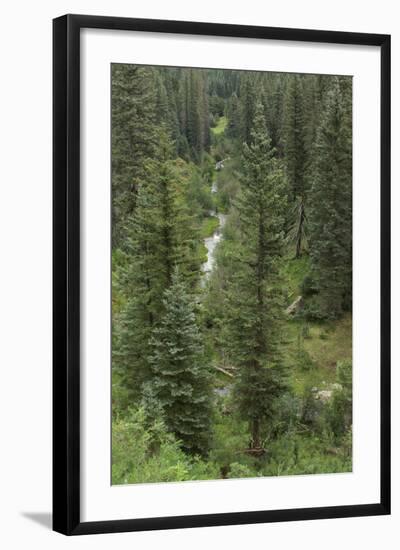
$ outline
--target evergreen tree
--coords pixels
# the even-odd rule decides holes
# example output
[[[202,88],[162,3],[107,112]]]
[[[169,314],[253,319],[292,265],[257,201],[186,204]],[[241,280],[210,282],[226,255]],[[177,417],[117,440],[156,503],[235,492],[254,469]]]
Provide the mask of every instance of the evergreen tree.
[[[241,123],[240,120],[240,105],[239,100],[235,91],[230,98],[227,104],[227,113],[228,123],[227,127],[225,131],[227,136],[237,140],[240,136]]]
[[[285,97],[284,126],[284,146],[286,171],[291,192],[290,197],[294,204],[287,222],[288,230],[288,241],[295,244],[295,258],[300,257],[307,244],[307,219],[308,198],[310,183],[310,166],[316,131],[316,123],[318,119],[319,111],[316,99],[316,78],[312,75],[289,75],[287,85]]]
[[[287,234],[287,241],[294,244],[295,248],[295,258],[299,258],[307,245],[307,221],[305,201],[305,194],[297,197],[291,211],[291,218],[289,221],[289,228]]]
[[[284,143],[285,165],[290,191],[290,199],[293,200],[297,197],[304,196],[305,190],[305,177],[306,154],[304,131],[305,120],[303,108],[303,84],[301,75],[289,75],[288,80],[285,97],[284,120]]]
[[[112,163],[113,221],[112,230],[113,246],[118,247],[123,247],[125,242],[125,234],[124,229],[128,217],[133,213],[136,203],[136,198],[139,185],[145,175],[147,161],[155,157],[158,140],[156,122],[156,103],[155,88],[156,80],[154,70],[127,64],[112,64]]]
[[[164,293],[164,314],[158,327],[153,330],[151,363],[153,375],[150,387],[152,396],[160,403],[167,428],[181,441],[184,450],[193,454],[204,454],[208,450],[210,434],[211,397],[209,375],[204,362],[201,337],[196,323],[193,301],[186,288],[178,269],[175,269],[172,278],[172,284]]]
[[[210,122],[209,101],[208,88],[207,71],[203,70],[201,74],[202,76],[200,85],[201,103],[201,113],[202,135],[202,148],[201,155],[205,152],[209,151],[210,146],[211,142],[210,129]]]
[[[155,96],[156,102],[156,121],[159,126],[164,125],[168,126],[170,121],[169,103],[166,88],[164,84],[164,80],[161,74],[158,74],[156,81],[156,92]]]
[[[197,71],[191,70],[189,81],[188,108],[187,134],[189,145],[191,146],[193,153],[193,158],[198,160],[201,153],[203,141],[201,115],[200,83],[200,77]]]
[[[171,155],[176,156],[178,149],[177,145],[179,141],[180,134],[176,100],[170,73],[164,69],[159,69],[159,72],[157,80],[156,97],[156,123],[158,127],[164,127],[167,133],[171,138]]]
[[[268,423],[272,423],[278,400],[285,389],[284,372],[279,350],[280,338],[280,322],[283,310],[279,273],[280,259],[284,244],[283,229],[286,187],[283,172],[271,148],[270,139],[266,132],[262,105],[258,102],[249,145],[244,144],[242,194],[237,206],[240,222],[241,236],[236,259],[237,269],[227,293],[228,313],[231,336],[232,356],[239,370],[235,387],[238,407],[243,417],[248,420],[251,433],[251,447],[259,450]]]
[[[187,69],[183,69],[178,76],[178,95],[177,100],[178,112],[178,116],[180,127],[180,131],[181,135],[186,137],[188,124],[188,114],[189,92],[189,72]]]
[[[264,76],[263,103],[267,127],[271,140],[271,145],[276,151],[277,156],[281,158],[283,155],[283,149],[282,136],[283,132],[282,128],[283,124],[283,103],[284,99],[283,84],[283,78],[281,74],[272,73],[266,73]]]
[[[160,143],[161,157],[157,165],[157,175],[155,179],[157,187],[156,191],[158,195],[157,226],[156,230],[158,237],[160,264],[159,275],[163,274],[165,284],[161,292],[171,284],[173,268],[177,264],[183,276],[191,288],[195,287],[199,277],[199,259],[197,251],[198,236],[194,227],[195,223],[193,217],[189,212],[186,200],[188,182],[183,181],[179,174],[174,161],[169,160],[171,155],[171,145],[166,135],[160,133]]]
[[[208,88],[210,96],[215,94],[220,98],[227,99],[234,93],[238,93],[239,82],[243,73],[242,71],[237,71],[225,69],[211,69],[207,71],[207,76],[209,84]]]
[[[146,165],[146,176],[139,188],[135,212],[128,220],[126,243],[127,257],[125,272],[120,277],[126,294],[129,298],[125,309],[122,313],[117,328],[116,338],[118,343],[115,361],[121,375],[133,398],[137,398],[140,394],[142,386],[150,377],[149,360],[149,339],[163,312],[163,294],[172,282],[173,266],[179,265],[183,276],[193,288],[199,278],[199,263],[196,250],[196,235],[192,225],[193,221],[188,214],[184,201],[184,190],[180,190],[176,184],[172,163],[169,159],[171,147],[165,134],[160,130],[158,157]]]
[[[316,139],[317,131],[320,121],[322,107],[321,86],[321,79],[327,78],[326,76],[306,75],[302,75],[303,85],[303,120],[304,124],[303,131],[303,141],[306,158],[304,168],[305,186],[308,191],[309,185],[308,181],[310,174],[310,170],[312,165],[314,146]]]
[[[256,73],[245,72],[242,76],[240,86],[240,113],[241,135],[242,142],[250,143],[251,139],[251,133],[254,121],[254,114],[256,102],[256,93],[255,80],[257,77]]]
[[[335,77],[332,87],[327,94],[320,126],[318,131],[313,163],[310,218],[310,233],[312,272],[319,292],[318,299],[320,314],[324,317],[336,318],[346,309],[351,308],[352,276],[352,141],[351,84],[348,79]]]
[[[190,151],[190,158],[196,162],[200,162],[203,151],[208,149],[210,143],[209,126],[209,115],[207,89],[207,72],[205,71],[190,69],[181,69],[178,96],[178,114],[180,125],[181,137],[179,143],[179,150],[185,155],[187,146]]]
[[[113,349],[113,358],[115,366],[115,371],[119,373],[124,385],[129,391],[131,398],[136,399],[140,396],[142,385],[149,377],[150,373],[148,360],[149,354],[149,340],[156,321],[161,311],[162,304],[160,296],[167,284],[164,273],[160,251],[160,237],[157,230],[158,226],[160,209],[159,198],[154,187],[155,176],[153,164],[148,169],[148,183],[144,183],[139,187],[135,212],[127,221],[128,225],[126,240],[127,257],[126,268],[119,278],[128,299],[126,306],[114,326],[116,345]]]

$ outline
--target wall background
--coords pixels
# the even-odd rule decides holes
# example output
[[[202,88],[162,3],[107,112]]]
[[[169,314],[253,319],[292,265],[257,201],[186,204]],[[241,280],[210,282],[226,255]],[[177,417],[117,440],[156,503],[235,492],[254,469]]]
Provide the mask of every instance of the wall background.
[[[195,2],[151,0],[132,4],[119,0],[107,1],[69,0],[28,2],[15,0],[3,6],[1,35],[2,73],[0,115],[2,161],[0,165],[0,238],[1,242],[0,295],[1,326],[0,363],[1,367],[0,390],[1,445],[0,462],[0,540],[7,549],[31,547],[45,549],[108,549],[112,544],[118,548],[165,549],[228,547],[233,550],[254,547],[313,549],[360,548],[366,550],[379,548],[397,549],[400,536],[400,403],[396,398],[400,378],[398,370],[400,351],[398,333],[400,329],[400,287],[393,288],[393,381],[393,513],[391,517],[362,518],[322,521],[79,537],[67,538],[50,531],[51,491],[51,150],[52,87],[51,82],[52,18],[67,13],[77,13],[201,21],[383,33],[392,33],[392,65],[393,245],[393,282],[400,279],[400,217],[394,215],[400,209],[400,194],[397,184],[400,173],[399,149],[400,145],[400,46],[399,9],[397,0],[337,0],[329,2],[314,0],[280,0],[274,3],[254,0],[236,4],[227,0],[205,0]]]

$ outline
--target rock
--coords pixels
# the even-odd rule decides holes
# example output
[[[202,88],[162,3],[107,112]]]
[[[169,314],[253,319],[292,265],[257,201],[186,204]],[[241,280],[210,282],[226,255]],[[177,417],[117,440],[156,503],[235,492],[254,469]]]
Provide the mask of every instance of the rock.
[[[315,398],[325,404],[326,403],[330,401],[333,395],[334,391],[338,391],[342,390],[342,386],[338,383],[334,383],[329,386],[329,389],[320,390],[316,392],[315,393]]]
[[[316,393],[316,399],[317,399],[324,403],[328,402],[331,399],[332,395],[332,390],[321,390]]]

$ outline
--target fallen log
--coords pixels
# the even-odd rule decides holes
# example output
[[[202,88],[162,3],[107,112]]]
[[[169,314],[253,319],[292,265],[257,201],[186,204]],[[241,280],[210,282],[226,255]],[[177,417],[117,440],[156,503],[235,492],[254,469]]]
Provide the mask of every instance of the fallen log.
[[[219,371],[228,376],[232,378],[234,378],[234,374],[227,370],[223,368],[216,365],[214,365],[214,368]]]
[[[258,457],[262,456],[268,452],[267,449],[259,447],[254,447],[256,448],[251,448],[245,449],[241,452],[245,452],[243,453],[253,456]]]
[[[302,296],[298,296],[294,302],[285,310],[285,313],[288,315],[293,315],[299,311],[302,308],[303,304],[303,300]]]

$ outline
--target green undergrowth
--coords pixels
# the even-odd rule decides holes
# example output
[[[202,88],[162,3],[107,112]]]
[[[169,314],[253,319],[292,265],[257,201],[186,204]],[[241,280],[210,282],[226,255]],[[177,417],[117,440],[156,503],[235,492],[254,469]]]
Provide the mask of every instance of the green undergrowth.
[[[293,317],[288,317],[283,327],[283,337],[285,344],[285,355],[290,368],[292,382],[295,392],[301,394],[308,387],[324,388],[335,382],[337,361],[352,360],[352,318],[350,313],[346,313],[340,319],[333,321],[309,321]],[[300,288],[304,277],[309,270],[309,258],[306,254],[298,259],[290,257],[285,263],[283,274],[285,282],[288,306],[301,294]]]
[[[202,222],[200,230],[200,234],[202,239],[204,239],[212,236],[217,229],[219,225],[219,219],[215,216],[210,216],[203,219]]]
[[[309,259],[308,255],[304,255],[297,259],[293,257],[294,255],[291,250],[290,250],[285,259],[282,271],[282,275],[284,279],[284,283],[288,305],[295,300],[300,293],[300,287],[303,280],[309,269]]]
[[[337,361],[352,360],[352,320],[350,314],[346,314],[343,318],[328,323],[304,322],[289,320],[285,323],[284,332],[284,339],[286,340],[285,353],[288,364],[294,391],[300,394],[309,386],[323,389],[335,382]]]
[[[224,132],[228,122],[227,118],[225,116],[221,116],[218,120],[217,125],[211,129],[214,135],[219,135],[223,133]]]

